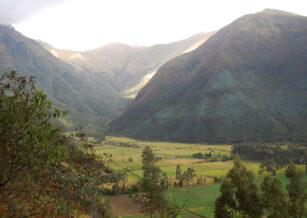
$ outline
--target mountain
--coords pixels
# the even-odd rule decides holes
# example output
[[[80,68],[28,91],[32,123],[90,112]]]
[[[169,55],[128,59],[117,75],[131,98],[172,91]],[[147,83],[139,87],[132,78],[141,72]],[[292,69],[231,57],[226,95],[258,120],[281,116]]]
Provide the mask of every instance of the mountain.
[[[67,127],[82,125],[87,133],[98,135],[103,131],[107,122],[120,114],[126,104],[131,100],[126,97],[133,97],[145,83],[149,80],[148,73],[170,59],[193,46],[197,45],[208,38],[211,34],[199,34],[188,39],[179,42],[163,45],[159,45],[151,47],[133,47],[122,44],[111,44],[98,49],[80,53],[72,51],[55,49],[50,45],[41,41],[36,41],[26,37],[10,26],[0,25],[0,73],[14,70],[18,71],[27,76],[34,75],[37,81],[38,87],[44,90],[55,104],[71,112],[67,119],[62,121]],[[125,90],[127,86],[128,91]]]
[[[92,76],[94,78],[100,78],[107,82],[119,93],[125,97],[133,98],[142,87],[148,82],[151,77],[161,65],[184,52],[192,50],[199,46],[211,36],[215,32],[197,34],[184,40],[179,41],[167,44],[161,44],[148,47],[142,46],[130,46],[125,44],[117,43],[109,44],[105,46],[92,50],[81,52],[66,50],[56,49],[45,43],[41,44],[55,56],[70,64],[79,71]]]
[[[281,11],[267,9],[259,13],[243,16],[219,31],[194,51],[175,58],[162,66],[146,86],[140,91],[135,99],[128,105],[123,113],[108,125],[111,133],[147,139],[198,142],[212,142],[216,143],[254,141],[286,141],[290,140],[307,141],[307,18],[305,17]]]
[[[70,121],[85,126],[92,122],[103,123],[117,115],[122,109],[127,101],[123,99],[119,96],[117,91],[104,80],[95,78],[98,85],[94,87],[90,75],[86,75],[82,72],[75,70],[72,66],[57,58],[35,41],[24,36],[10,26],[0,25],[0,72],[8,72],[12,70],[18,71],[27,76],[34,75],[37,81],[38,87],[44,90],[55,104],[61,105],[63,109],[67,109],[71,111],[71,117]]]

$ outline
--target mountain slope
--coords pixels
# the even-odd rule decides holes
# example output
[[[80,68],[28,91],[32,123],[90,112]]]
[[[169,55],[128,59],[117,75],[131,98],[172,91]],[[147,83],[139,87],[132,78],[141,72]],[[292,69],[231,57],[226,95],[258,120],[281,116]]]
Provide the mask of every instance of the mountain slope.
[[[65,61],[73,66],[78,70],[92,76],[94,78],[103,78],[103,80],[108,82],[115,90],[127,97],[131,96],[134,97],[137,92],[145,85],[148,80],[148,74],[151,74],[157,70],[162,64],[186,51],[188,49],[192,50],[191,46],[195,48],[198,46],[210,37],[215,32],[198,34],[184,40],[172,43],[150,46],[151,47],[130,46],[118,43],[110,44],[93,50],[82,52],[77,52],[52,48],[48,45],[44,44],[45,48],[57,57]]]
[[[11,27],[0,24],[0,72],[15,70],[20,72],[25,75],[35,75],[39,88],[44,90],[57,105],[62,105],[64,109],[70,110],[72,118],[77,124],[81,124],[85,126],[92,120],[102,123],[118,114],[124,105],[124,103],[119,107],[120,103],[116,104],[113,103],[122,101],[116,91],[106,82],[102,80],[98,80],[100,88],[93,88],[91,79],[83,73],[77,71],[70,65],[56,58],[35,41],[24,36],[16,31]]]
[[[144,87],[121,115],[110,123],[110,132],[141,138],[199,142],[275,141],[280,140],[307,140],[307,18],[290,13],[274,10],[264,10],[263,12],[244,16],[235,21],[218,32],[204,43],[201,47],[190,53],[184,54],[170,61],[161,67],[149,83]]]

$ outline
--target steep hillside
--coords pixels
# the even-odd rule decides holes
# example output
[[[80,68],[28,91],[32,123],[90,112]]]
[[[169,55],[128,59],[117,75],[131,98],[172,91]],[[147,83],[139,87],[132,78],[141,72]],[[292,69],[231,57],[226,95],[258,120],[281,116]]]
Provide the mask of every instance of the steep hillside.
[[[0,25],[0,73],[14,70],[18,71],[27,76],[34,75],[38,83],[39,88],[43,89],[52,99],[56,103],[63,106],[63,109],[67,109],[71,111],[72,120],[77,124],[81,124],[85,126],[95,121],[101,126],[108,120],[118,114],[120,110],[124,107],[125,101],[121,100],[117,92],[107,83],[103,79],[95,81],[100,84],[93,88],[92,81],[89,75],[77,71],[70,65],[56,58],[35,41],[28,38],[19,33],[10,26]]]
[[[49,50],[53,55],[61,59],[74,66],[78,70],[90,75],[94,78],[101,78],[109,83],[113,88],[126,97],[135,97],[136,93],[148,82],[148,75],[152,74],[164,63],[186,51],[193,50],[215,33],[213,32],[209,33],[203,33],[195,35],[187,39],[168,44],[155,45],[150,47],[130,46],[118,43],[110,44],[93,50],[82,52],[77,52],[66,50],[55,49],[46,44],[43,44],[45,48]]]
[[[266,10],[262,12],[244,16],[222,29],[204,43],[201,47],[190,53],[184,54],[170,61],[161,67],[149,83],[144,87],[121,115],[110,123],[110,131],[116,134],[127,135],[140,138],[198,142],[233,142],[250,141],[307,140],[307,18],[302,16],[275,10]]]

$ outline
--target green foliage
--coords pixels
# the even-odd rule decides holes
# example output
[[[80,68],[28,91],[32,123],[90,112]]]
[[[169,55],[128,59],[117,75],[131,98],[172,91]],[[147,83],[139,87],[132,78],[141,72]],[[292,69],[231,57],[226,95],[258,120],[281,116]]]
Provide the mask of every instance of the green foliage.
[[[169,183],[167,174],[164,172],[163,172],[160,183],[161,183],[161,187],[164,187],[166,190],[168,187],[168,183]]]
[[[171,196],[171,200],[175,200],[179,203],[185,203],[185,208],[189,209],[197,213],[207,217],[214,217],[214,210],[215,202],[217,198],[222,195],[220,191],[221,184],[211,184],[207,185],[187,186],[186,187],[173,189],[168,191],[169,195]],[[284,176],[277,176],[282,185],[282,189],[286,194],[286,185],[289,184],[289,180]],[[255,179],[255,183],[258,185],[262,184],[264,178],[260,177]],[[187,214],[183,212],[181,217],[187,218],[191,216],[191,214]],[[307,175],[305,174],[303,181],[307,182]],[[227,197],[231,195],[226,194],[222,196]],[[268,211],[264,208],[266,213]],[[226,178],[222,181],[224,181],[228,178]],[[222,215],[218,217],[223,217]],[[287,206],[285,209],[287,210]]]
[[[277,177],[273,178],[266,176],[268,177],[265,177],[262,184],[261,185],[261,191],[262,191],[261,195],[261,199],[263,207],[269,213],[268,218],[286,218],[288,214],[287,213],[287,205],[286,196],[283,192],[281,183]]]
[[[216,201],[215,212],[215,217],[229,217],[232,212],[239,212],[240,214],[247,215],[251,217],[261,217],[262,213],[261,202],[257,186],[254,182],[255,177],[253,173],[246,168],[241,162],[238,156],[234,159],[234,166],[228,173],[225,180],[223,182],[221,188],[221,194]]]
[[[160,177],[161,171],[159,167],[155,166],[156,160],[155,156],[152,149],[148,145],[143,149],[142,156],[142,164],[143,176],[141,182],[141,189],[144,193],[140,196],[136,196],[136,200],[141,203],[143,211],[152,217],[158,214],[162,217],[176,217],[180,214],[180,210],[178,205],[170,203],[165,197],[165,192],[168,186],[168,178],[166,173],[163,173]]]
[[[166,203],[163,193],[164,189],[163,188],[160,184],[160,174],[161,170],[156,166],[155,165],[156,160],[152,150],[150,147],[146,146],[143,151],[142,156],[142,167],[143,171],[142,186],[142,190],[145,192],[142,197],[143,198],[142,207],[144,211],[152,217],[155,212],[161,210],[164,206]]]
[[[39,216],[63,216],[71,214],[89,213],[90,211],[98,216],[108,216],[107,210],[102,204],[99,197],[100,191],[99,187],[102,183],[104,174],[104,164],[101,158],[95,154],[91,145],[87,143],[83,133],[78,134],[78,142],[72,137],[66,137],[59,126],[54,125],[52,121],[67,114],[53,107],[46,95],[36,89],[33,77],[28,79],[13,71],[2,75],[0,79],[0,190],[0,208],[5,209],[1,214],[10,217]]]
[[[177,187],[177,185],[181,187],[183,186],[184,182],[184,181],[188,182],[196,176],[195,171],[194,169],[189,167],[187,170],[182,173],[181,169],[179,164],[177,164],[176,169],[176,176],[175,178],[179,181],[176,181],[174,182],[174,186]]]
[[[298,170],[295,165],[291,162],[290,162],[285,172],[286,176],[290,181],[290,184],[287,185],[288,194],[289,198],[289,205],[288,212],[290,216],[296,217],[300,218],[304,216],[306,212],[305,202],[307,197],[306,190],[306,183],[302,182],[302,177],[303,179],[304,174],[303,172]]]
[[[298,164],[306,161],[307,157],[307,152],[306,148],[299,147],[294,145],[285,147],[278,145],[256,144],[238,144],[233,146],[232,153],[234,154],[238,153],[242,158],[250,160],[262,161],[260,168],[260,172],[268,171],[275,175],[276,171],[281,168],[286,166],[290,161],[292,161]]]
[[[180,179],[181,178],[181,174],[182,172],[179,164],[177,164],[176,169],[176,179]]]
[[[220,152],[217,154],[214,153],[213,156],[211,152],[203,154],[204,153],[199,152],[197,153],[192,154],[193,159],[194,158],[201,159],[205,159],[210,161],[212,162],[219,161],[223,160],[221,161],[233,160],[233,155],[228,156],[225,154],[221,154]]]

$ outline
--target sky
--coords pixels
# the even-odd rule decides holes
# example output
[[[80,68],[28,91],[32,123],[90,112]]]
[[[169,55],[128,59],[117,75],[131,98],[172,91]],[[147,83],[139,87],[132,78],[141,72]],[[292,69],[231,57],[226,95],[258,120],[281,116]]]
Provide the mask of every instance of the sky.
[[[180,40],[201,32],[207,32],[219,29],[246,14],[258,12],[268,8],[283,10],[307,16],[307,0],[261,0],[0,0],[0,23],[5,23],[13,25],[16,30],[29,37],[35,39],[40,39],[58,48],[82,51],[96,48],[106,44],[119,42],[128,44],[134,46],[152,45],[162,43],[168,43]]]

